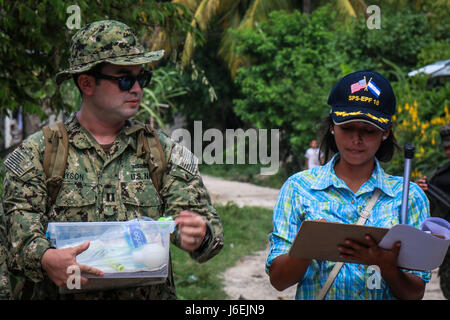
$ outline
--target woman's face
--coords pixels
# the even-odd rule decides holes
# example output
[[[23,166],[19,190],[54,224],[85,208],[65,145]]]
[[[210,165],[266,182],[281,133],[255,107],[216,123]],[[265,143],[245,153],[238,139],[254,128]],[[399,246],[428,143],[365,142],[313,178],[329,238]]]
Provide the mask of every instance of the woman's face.
[[[380,146],[384,135],[386,138],[391,130],[383,131],[371,124],[361,121],[356,121],[340,125],[335,125],[331,128],[334,132],[335,141],[340,154],[340,159],[352,166],[360,166],[369,163],[373,163],[375,155]]]

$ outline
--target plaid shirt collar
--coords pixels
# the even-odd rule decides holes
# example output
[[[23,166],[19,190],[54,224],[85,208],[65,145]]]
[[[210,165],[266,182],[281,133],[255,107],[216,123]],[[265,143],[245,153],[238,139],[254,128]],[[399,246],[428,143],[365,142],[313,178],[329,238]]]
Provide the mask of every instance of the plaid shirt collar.
[[[343,180],[338,177],[337,176],[334,170],[334,166],[339,159],[339,153],[336,153],[333,157],[328,163],[323,166],[319,168],[316,181],[311,184],[311,189],[319,190],[323,190],[331,186],[335,188],[344,188],[349,189]],[[368,181],[363,184],[357,194],[367,193],[365,192],[372,192],[376,188],[380,189],[382,192],[391,197],[396,197],[391,187],[387,182],[386,175],[379,162],[375,157],[375,167],[371,176]]]

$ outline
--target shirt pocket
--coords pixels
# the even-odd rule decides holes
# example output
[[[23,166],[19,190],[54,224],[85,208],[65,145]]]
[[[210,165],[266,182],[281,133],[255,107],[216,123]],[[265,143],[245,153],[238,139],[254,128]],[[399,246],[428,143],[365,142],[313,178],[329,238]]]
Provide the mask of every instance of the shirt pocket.
[[[92,217],[95,210],[96,196],[96,191],[97,187],[96,184],[91,184],[79,182],[70,182],[64,181],[54,205],[50,213],[51,219],[61,222],[63,221],[78,222],[92,220],[88,217]]]
[[[162,205],[162,201],[153,184],[151,181],[136,181],[122,182],[120,183],[122,201],[126,210],[126,215],[128,220],[144,216],[156,219],[160,216],[160,212]]]
[[[317,201],[306,201],[303,204],[304,213],[303,211],[304,220],[319,220],[324,219],[329,222],[342,222],[344,217],[347,215],[346,212],[348,209],[336,202],[332,201],[327,201],[323,202]]]

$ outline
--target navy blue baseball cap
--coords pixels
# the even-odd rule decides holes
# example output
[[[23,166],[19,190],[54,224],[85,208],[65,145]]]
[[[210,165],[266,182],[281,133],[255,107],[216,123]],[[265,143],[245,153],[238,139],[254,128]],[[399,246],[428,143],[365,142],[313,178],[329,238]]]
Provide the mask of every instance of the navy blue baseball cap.
[[[335,85],[331,91],[328,99],[328,103],[331,107],[331,115],[334,123],[338,125],[354,121],[362,121],[367,122],[376,126],[385,132],[391,124],[392,116],[395,112],[396,104],[396,99],[392,88],[388,80],[378,73],[369,70],[353,72],[345,76]]]

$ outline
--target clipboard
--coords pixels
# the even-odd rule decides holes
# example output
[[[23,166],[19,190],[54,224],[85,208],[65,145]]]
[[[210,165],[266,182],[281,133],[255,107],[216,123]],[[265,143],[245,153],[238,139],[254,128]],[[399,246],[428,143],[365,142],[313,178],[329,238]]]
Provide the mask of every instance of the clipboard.
[[[364,237],[368,234],[378,243],[380,242],[389,230],[388,228],[375,227],[371,226],[350,224],[312,220],[307,220],[302,223],[289,252],[289,256],[298,258],[333,261],[338,262],[343,262],[358,263],[356,261],[340,257],[338,247],[339,244],[343,245],[346,239],[350,239],[358,242],[362,244],[368,244]]]
[[[385,228],[362,225],[337,223],[313,220],[303,221],[288,254],[292,257],[299,258],[339,262],[358,263],[359,262],[339,256],[338,244],[343,244],[347,238],[358,242],[362,244],[369,245],[365,237],[368,233],[382,249],[391,249],[395,242],[400,241],[401,245],[397,263],[398,267],[413,270],[418,270],[422,271],[433,270],[441,265],[445,257],[450,244],[450,224],[446,221],[442,219],[432,217],[425,220],[420,229],[414,227],[409,225],[395,225],[391,228]],[[436,229],[436,225],[428,225],[433,229],[444,235],[443,239],[428,231],[422,230],[425,222],[433,222],[441,225],[441,228]]]

